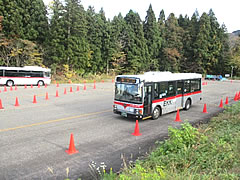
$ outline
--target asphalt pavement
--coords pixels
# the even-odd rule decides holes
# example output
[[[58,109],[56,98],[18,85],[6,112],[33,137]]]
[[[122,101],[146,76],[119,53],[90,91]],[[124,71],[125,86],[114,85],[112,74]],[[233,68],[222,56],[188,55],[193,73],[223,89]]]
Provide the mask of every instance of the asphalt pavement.
[[[170,113],[162,116],[157,120],[149,120],[139,121],[139,128],[142,135],[137,137],[131,135],[135,127],[135,121],[113,114],[112,110],[114,89],[114,84],[110,82],[97,83],[95,89],[93,83],[86,83],[86,91],[83,84],[60,84],[59,87],[53,84],[47,87],[26,87],[22,86],[10,90],[9,86],[4,93],[4,87],[0,86],[0,98],[4,109],[0,109],[0,180],[8,179],[12,180],[19,179],[62,179],[66,178],[75,179],[79,178],[86,179],[93,179],[97,174],[97,169],[106,165],[106,169],[112,168],[116,172],[122,168],[125,162],[128,164],[139,158],[149,153],[154,147],[157,140],[162,140],[167,138],[168,126],[178,127],[186,120],[192,123],[204,122],[224,109],[218,107],[221,99],[225,102],[227,96],[229,100],[229,104],[235,103],[233,100],[235,93],[240,91],[240,81],[227,81],[223,82],[213,81],[207,81],[207,85],[203,85],[203,98],[201,102],[192,106],[189,111],[180,110],[180,115],[182,122],[175,122],[176,112]],[[74,136],[74,143],[78,153],[70,155],[65,152],[69,146],[71,132]],[[207,106],[208,113],[202,113],[205,102]],[[33,103],[34,95],[36,95],[36,103]],[[19,106],[15,106],[17,97]],[[47,92],[49,99],[45,100]],[[71,87],[74,92],[69,92]],[[58,97],[56,97],[56,91],[58,91]],[[66,95],[64,93],[66,87]]]

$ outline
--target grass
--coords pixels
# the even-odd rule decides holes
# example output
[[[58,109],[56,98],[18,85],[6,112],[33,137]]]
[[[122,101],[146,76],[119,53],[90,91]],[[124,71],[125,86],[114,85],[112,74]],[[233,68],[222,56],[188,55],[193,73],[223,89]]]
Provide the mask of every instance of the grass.
[[[102,74],[100,75],[87,75],[83,77],[81,76],[76,75],[72,75],[72,77],[70,78],[66,78],[66,76],[59,74],[55,75],[53,75],[52,78],[52,83],[57,83],[61,84],[65,83],[69,83],[70,80],[73,83],[85,83],[83,82],[89,83],[93,83],[94,81],[98,82],[107,81],[109,82],[116,77],[113,75]]]
[[[192,180],[206,179],[223,180],[221,179],[231,180],[240,179],[240,101],[238,103],[226,108],[223,113],[220,114],[216,117],[212,118],[208,124],[203,124],[196,128],[187,122],[184,123],[180,129],[169,127],[169,139],[164,142],[159,143],[159,146],[147,157],[143,160],[136,161],[135,165],[123,169],[122,173],[118,175],[111,171],[108,173],[102,173],[101,179],[108,180],[114,179],[127,180],[151,180],[166,179],[183,180],[187,179]]]

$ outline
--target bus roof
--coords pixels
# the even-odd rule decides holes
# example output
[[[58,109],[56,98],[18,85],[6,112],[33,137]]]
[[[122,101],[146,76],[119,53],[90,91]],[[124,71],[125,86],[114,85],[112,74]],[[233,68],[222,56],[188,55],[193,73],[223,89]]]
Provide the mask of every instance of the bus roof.
[[[144,80],[146,82],[152,82],[167,81],[182,80],[187,79],[191,79],[202,78],[202,75],[197,73],[172,73],[168,71],[160,72],[152,71],[139,75],[119,75],[116,77],[123,77],[134,78],[138,78],[142,81]]]
[[[38,66],[31,66],[17,67],[6,67],[0,66],[0,71],[1,69],[4,70],[2,69],[7,70],[20,70],[35,71],[51,71],[51,70],[47,68],[43,68]]]

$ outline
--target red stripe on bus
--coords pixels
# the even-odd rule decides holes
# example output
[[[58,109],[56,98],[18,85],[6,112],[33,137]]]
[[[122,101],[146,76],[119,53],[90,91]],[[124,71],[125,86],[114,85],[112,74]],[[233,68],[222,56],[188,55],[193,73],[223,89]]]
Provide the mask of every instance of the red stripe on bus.
[[[1,76],[0,77],[1,78],[9,78],[7,79],[16,78],[40,78],[45,79],[49,79],[51,78],[43,77],[11,77],[3,76],[5,77]]]
[[[153,99],[152,103],[156,103],[169,100],[184,96],[188,96],[196,94],[202,93],[202,91],[198,91],[189,93],[183,94],[181,94],[174,96],[166,98],[154,100]]]
[[[126,103],[114,101],[114,104],[122,105],[124,108],[128,107],[139,108],[143,108],[143,105],[127,104],[128,103]]]

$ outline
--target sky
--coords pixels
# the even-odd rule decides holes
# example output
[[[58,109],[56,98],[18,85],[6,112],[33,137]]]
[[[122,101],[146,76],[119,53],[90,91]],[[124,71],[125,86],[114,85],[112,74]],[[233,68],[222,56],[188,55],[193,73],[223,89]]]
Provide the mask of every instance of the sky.
[[[106,17],[111,19],[120,12],[122,13],[123,17],[128,13],[130,9],[139,14],[142,20],[145,20],[147,9],[151,3],[156,17],[157,19],[161,10],[163,9],[165,13],[166,19],[170,13],[174,13],[177,18],[181,13],[183,16],[188,15],[191,19],[191,17],[197,8],[200,16],[204,12],[208,13],[211,8],[221,26],[224,23],[227,28],[228,32],[230,33],[236,30],[240,30],[240,0],[229,0],[225,1],[221,0],[81,0],[81,4],[84,6],[85,10],[91,5],[95,8],[95,12],[98,12],[102,7],[105,12]],[[43,0],[46,5],[52,0]]]

